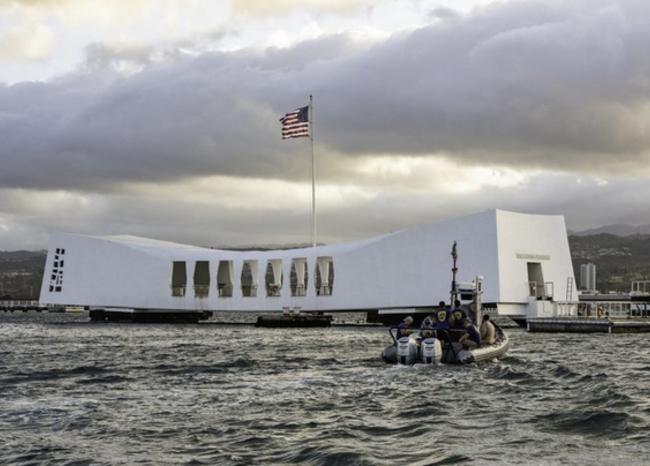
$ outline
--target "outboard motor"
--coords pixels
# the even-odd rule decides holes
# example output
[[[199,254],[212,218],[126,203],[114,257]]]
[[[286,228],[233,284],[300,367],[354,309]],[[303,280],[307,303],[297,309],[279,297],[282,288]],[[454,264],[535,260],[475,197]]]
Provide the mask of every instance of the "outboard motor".
[[[407,337],[401,337],[397,342],[397,363],[405,365],[411,365],[415,363],[417,359],[417,345],[415,341],[411,338]]]
[[[436,338],[427,338],[422,340],[420,349],[422,362],[426,364],[436,364],[441,361],[442,353],[442,349],[441,342]]]
[[[396,345],[389,345],[383,350],[382,354],[382,358],[385,363],[394,364],[398,363],[397,362],[397,349]]]

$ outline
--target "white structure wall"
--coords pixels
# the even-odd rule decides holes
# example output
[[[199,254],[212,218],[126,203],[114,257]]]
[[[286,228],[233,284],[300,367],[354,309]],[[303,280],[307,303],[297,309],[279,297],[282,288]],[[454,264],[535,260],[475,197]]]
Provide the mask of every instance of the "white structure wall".
[[[471,281],[477,275],[484,275],[484,302],[499,304],[499,313],[524,315],[530,292],[528,262],[539,263],[545,282],[553,282],[554,298],[565,297],[567,280],[573,273],[563,217],[532,215],[494,210],[401,231],[362,241],[312,248],[266,251],[233,251],[209,249],[129,236],[95,237],[60,233],[51,236],[40,302],[51,304],[148,309],[256,311],[277,311],[287,307],[328,311],[363,310],[427,307],[449,299],[451,276],[451,245],[457,240],[459,255],[458,281]],[[290,277],[292,259],[305,258],[308,275],[306,296],[291,296]],[[316,266],[319,259],[331,258],[334,275],[331,295],[317,295],[315,287]],[[207,297],[196,298],[192,286],[195,262],[210,261],[210,289]],[[217,269],[220,261],[232,261],[234,269],[234,286],[232,297],[219,297],[217,287]],[[279,297],[266,297],[265,278],[268,260],[280,260],[283,278]],[[241,287],[241,273],[244,261],[257,260],[257,297],[243,297]],[[186,261],[187,287],[185,296],[171,296],[171,273],[173,261]]]
[[[499,275],[500,279],[499,293],[497,301],[500,314],[513,315],[521,314],[522,297],[531,297],[531,283],[535,277],[530,276],[529,269],[538,264],[543,281],[537,285],[537,297],[558,301],[577,301],[577,296],[567,296],[567,283],[575,283],[564,217],[560,216],[527,215],[503,211],[496,211],[498,238]]]

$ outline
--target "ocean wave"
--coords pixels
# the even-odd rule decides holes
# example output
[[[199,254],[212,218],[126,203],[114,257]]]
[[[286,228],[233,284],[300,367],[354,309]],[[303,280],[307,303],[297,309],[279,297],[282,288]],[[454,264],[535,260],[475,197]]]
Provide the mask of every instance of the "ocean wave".
[[[597,437],[615,438],[627,435],[636,429],[632,426],[634,417],[624,412],[618,412],[607,410],[571,410],[569,411],[554,411],[548,414],[536,417],[535,421],[540,427],[543,430],[587,435]]]
[[[364,329],[362,337],[348,329],[286,333],[252,328],[235,330],[214,325],[175,326],[60,324],[77,316],[46,316],[28,316],[3,334],[0,364],[0,464],[217,464],[221,465],[352,464],[392,465],[564,463],[577,465],[600,460],[608,464],[642,464],[650,430],[650,405],[647,400],[650,352],[644,335],[632,335],[620,341],[617,336],[543,336],[513,331],[513,354],[501,361],[463,367],[417,365],[412,367],[385,366],[378,355],[389,340],[384,329]],[[621,358],[622,349],[634,358]]]

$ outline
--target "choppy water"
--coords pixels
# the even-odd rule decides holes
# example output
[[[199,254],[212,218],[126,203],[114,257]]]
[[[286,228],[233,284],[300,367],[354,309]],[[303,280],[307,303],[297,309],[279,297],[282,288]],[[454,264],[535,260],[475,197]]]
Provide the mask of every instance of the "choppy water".
[[[510,330],[514,346],[506,360],[474,367],[386,367],[379,359],[380,351],[389,340],[385,330],[374,328],[340,328],[300,331],[209,325],[141,325],[88,323],[85,316],[25,314],[0,314],[0,464],[8,464],[307,464],[311,465],[376,464],[646,464],[650,463],[650,354],[647,335],[546,335]]]

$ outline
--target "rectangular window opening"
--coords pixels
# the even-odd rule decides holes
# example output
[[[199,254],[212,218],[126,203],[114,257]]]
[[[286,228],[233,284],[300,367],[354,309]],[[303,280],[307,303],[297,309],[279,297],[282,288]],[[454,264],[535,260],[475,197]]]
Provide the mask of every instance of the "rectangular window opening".
[[[314,278],[316,292],[317,296],[331,296],[333,292],[334,278],[334,269],[332,257],[318,257],[316,262],[315,275],[315,280]]]
[[[241,289],[243,297],[257,297],[258,279],[258,262],[255,260],[244,260],[240,279],[241,281]]]
[[[301,297],[306,296],[308,283],[307,260],[306,258],[296,258],[292,260],[292,264],[290,278],[291,296],[296,297]]]
[[[234,277],[234,268],[233,261],[227,260],[223,260],[219,262],[217,274],[217,283],[218,293],[220,297],[233,297]]]
[[[172,265],[172,273],[171,282],[172,296],[177,297],[181,297],[185,296],[187,282],[186,261],[174,261]]]
[[[209,261],[196,261],[194,271],[193,281],[194,285],[194,292],[196,298],[204,298],[208,297],[209,293],[210,285],[210,276]]]
[[[282,265],[282,259],[273,259],[268,261],[265,276],[265,282],[267,297],[281,297],[281,292],[283,280]]]

